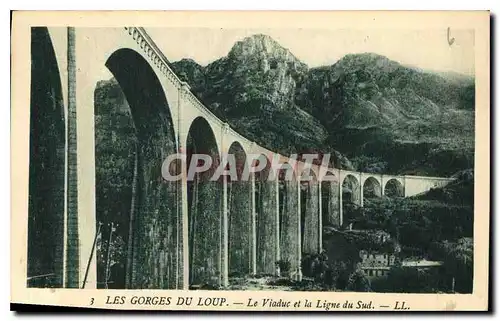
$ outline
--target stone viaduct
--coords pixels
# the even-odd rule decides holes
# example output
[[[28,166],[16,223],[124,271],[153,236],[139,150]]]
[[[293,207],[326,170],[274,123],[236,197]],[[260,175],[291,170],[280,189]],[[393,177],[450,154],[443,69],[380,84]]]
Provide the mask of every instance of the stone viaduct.
[[[136,148],[135,170],[138,174],[131,187],[138,190],[137,197],[131,200],[130,229],[127,258],[126,287],[186,289],[197,284],[210,284],[225,287],[232,273],[253,274],[280,274],[275,263],[281,259],[290,262],[290,278],[301,279],[300,263],[302,254],[319,252],[322,246],[322,226],[326,224],[343,226],[342,203],[348,201],[362,206],[364,198],[382,195],[408,197],[448,183],[450,178],[386,175],[355,172],[313,165],[310,169],[286,156],[279,156],[282,169],[293,175],[293,181],[265,180],[268,169],[246,181],[209,182],[205,178],[209,173],[198,174],[194,181],[169,182],[161,179],[161,164],[169,154],[185,151],[208,153],[215,163],[223,162],[224,154],[234,154],[237,160],[243,160],[250,154],[268,158],[274,153],[245,138],[211,113],[190,91],[189,85],[179,79],[169,67],[166,58],[142,28],[132,27],[102,29],[86,28],[41,27],[32,29],[31,56],[32,65],[31,98],[30,169],[30,193],[27,276],[52,272],[56,274],[55,286],[96,288],[96,239],[94,93],[98,81],[103,80],[103,70],[108,69],[118,81],[129,104],[139,143]],[[39,166],[42,148],[50,161]],[[50,199],[36,198],[40,190],[51,195]],[[180,168],[185,178],[188,168],[185,164]],[[50,250],[42,256],[39,249],[43,247]],[[48,136],[48,128],[60,128]]]

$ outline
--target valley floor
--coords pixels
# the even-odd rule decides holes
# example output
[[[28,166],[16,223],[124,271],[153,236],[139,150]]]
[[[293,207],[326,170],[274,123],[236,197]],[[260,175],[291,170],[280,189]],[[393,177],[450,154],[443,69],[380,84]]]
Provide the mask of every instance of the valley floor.
[[[234,277],[229,279],[230,286],[226,290],[263,291],[328,291],[314,283],[312,279],[305,277],[300,282],[281,277],[266,276],[264,277],[251,276],[249,277]],[[336,290],[327,290],[331,292]]]

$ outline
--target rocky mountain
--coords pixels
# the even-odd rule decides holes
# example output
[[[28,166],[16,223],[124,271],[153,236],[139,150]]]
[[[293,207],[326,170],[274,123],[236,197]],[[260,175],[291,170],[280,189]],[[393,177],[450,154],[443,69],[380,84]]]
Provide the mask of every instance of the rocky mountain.
[[[474,79],[456,73],[433,73],[402,65],[385,57],[372,53],[347,55],[331,66],[310,68],[270,37],[265,35],[254,35],[236,43],[226,57],[221,58],[204,67],[191,60],[183,60],[172,63],[172,67],[179,76],[191,84],[192,90],[215,114],[227,121],[238,130],[266,147],[283,153],[316,151],[336,153],[336,166],[366,171],[431,175],[451,175],[457,171],[473,167],[474,133]]]
[[[297,84],[302,82],[308,71],[308,67],[294,56],[290,51],[282,47],[270,37],[265,35],[254,35],[236,43],[226,57],[217,60],[204,68],[192,60],[186,59],[172,63],[172,67],[179,77],[189,83],[192,91],[214,114],[228,122],[237,130],[247,137],[268,148],[284,154],[314,152],[333,153],[336,161],[340,161],[344,167],[352,168],[351,164],[340,154],[332,150],[327,144],[328,132],[321,122],[296,105],[295,100]]]
[[[473,167],[474,143],[474,79],[457,73],[436,73],[405,66],[386,57],[371,53],[347,55],[332,65],[311,69],[269,36],[259,34],[245,38],[234,45],[227,55],[204,67],[189,58],[171,63],[172,68],[180,78],[188,82],[193,93],[215,114],[248,138],[271,150],[287,155],[294,153],[331,153],[335,167],[396,174],[441,175],[452,176],[455,172]],[[115,87],[119,90],[106,89],[112,94],[121,93],[116,82],[107,83],[102,85]],[[123,97],[118,102],[125,103]]]
[[[329,144],[347,155],[358,169],[368,171],[434,175],[450,175],[461,169],[473,167],[474,133],[474,79],[460,78],[425,72],[406,67],[383,56],[368,53],[345,56],[332,66],[311,69],[297,92],[296,101],[298,105],[319,119],[329,132]]]

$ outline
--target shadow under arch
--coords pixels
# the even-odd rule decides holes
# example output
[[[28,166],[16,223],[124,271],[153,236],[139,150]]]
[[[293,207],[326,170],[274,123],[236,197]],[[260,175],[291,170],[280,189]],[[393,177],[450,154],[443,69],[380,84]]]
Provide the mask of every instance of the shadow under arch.
[[[400,197],[404,197],[404,187],[400,181],[397,179],[393,178],[388,180],[385,184],[384,191],[384,195],[391,198]]]
[[[363,186],[363,199],[365,199],[378,198],[382,196],[382,187],[379,181],[374,177],[369,177],[364,181]]]
[[[300,218],[298,204],[299,196],[297,179],[293,167],[288,163],[284,163],[278,171],[279,195],[279,225],[278,229],[280,234],[279,246],[280,250],[280,274],[291,276],[297,272],[300,267],[298,262],[301,250],[299,245],[300,241],[300,228],[299,230]]]
[[[256,271],[258,274],[271,275],[276,275],[276,263],[279,258],[278,248],[279,246],[279,227],[278,198],[278,186],[277,179],[270,176],[271,166],[271,161],[266,155],[260,154],[253,162],[254,167],[265,165],[262,170],[255,173],[255,209],[256,231]]]
[[[244,276],[252,273],[252,234],[252,190],[252,182],[244,177],[242,177],[247,161],[247,154],[239,142],[235,141],[231,145],[228,152],[228,157],[234,157],[234,164],[229,163],[228,166],[235,166],[236,177],[232,176],[227,177],[228,187],[227,195],[228,199],[227,203],[228,209],[228,248],[229,276]]]
[[[96,88],[95,110],[96,118],[96,204],[97,223],[103,223],[101,244],[105,244],[107,248],[98,249],[97,257],[107,257],[98,263],[98,286],[115,288],[166,289],[181,288],[183,279],[177,277],[182,271],[182,251],[179,240],[182,234],[181,222],[178,216],[179,203],[177,193],[178,186],[176,182],[163,180],[161,170],[163,161],[169,155],[177,152],[177,147],[172,119],[165,93],[155,72],[146,60],[133,49],[123,48],[117,50],[110,55],[105,64],[114,77],[111,81],[117,83],[121,92],[115,92],[118,96],[125,97],[125,102],[117,107],[105,102],[109,95],[100,101],[97,90],[100,86]],[[113,264],[106,258],[113,254],[116,256]],[[114,279],[107,286],[108,275]],[[107,186],[113,189],[106,191]],[[120,257],[119,253],[127,253]],[[108,186],[108,182],[115,183]],[[124,206],[117,207],[117,203]]]
[[[319,194],[319,187],[316,175],[312,169],[305,169],[300,176],[300,190],[299,190],[301,202],[301,207],[300,211],[301,215],[301,248],[303,254],[314,254],[319,252]]]
[[[64,235],[65,153],[66,148],[65,139],[65,125],[64,106],[59,69],[52,42],[47,27],[32,27],[31,32],[31,77],[30,100],[30,143],[28,211],[27,277],[27,287],[63,287]]]
[[[321,200],[322,212],[322,226],[333,226],[338,228],[341,224],[340,220],[339,189],[339,185],[338,178],[332,171],[327,171],[321,182],[321,192],[322,196]]]
[[[220,163],[220,155],[215,136],[210,124],[203,117],[198,117],[190,125],[186,144],[187,148],[188,194],[188,218],[189,230],[188,234],[189,262],[189,282],[191,288],[215,288],[221,285],[223,272],[222,264],[223,244],[223,217],[222,204],[223,182],[221,178],[213,182],[211,179]],[[201,154],[209,157],[212,163],[208,170],[192,175],[192,180],[189,173],[194,173],[196,167],[203,166],[204,161],[195,162],[194,154]]]
[[[357,207],[361,205],[360,200],[361,200],[360,189],[360,182],[354,175],[348,174],[344,179],[342,185],[342,202],[341,206],[343,219],[342,218],[343,225],[350,222],[353,218],[354,212]]]

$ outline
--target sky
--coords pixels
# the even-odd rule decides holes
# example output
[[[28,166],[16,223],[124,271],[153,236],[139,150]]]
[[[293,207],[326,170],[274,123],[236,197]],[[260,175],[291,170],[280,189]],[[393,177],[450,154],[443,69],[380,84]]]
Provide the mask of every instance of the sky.
[[[399,29],[338,29],[334,30],[320,29],[234,29],[184,28],[146,28],[147,32],[171,62],[186,58],[190,58],[204,66],[213,61],[227,55],[231,48],[236,42],[254,34],[265,34],[270,36],[283,46],[288,49],[299,59],[310,67],[315,67],[332,64],[347,54],[371,52],[383,55],[402,64],[427,70],[447,72],[451,71],[474,76],[474,30],[451,29],[449,38],[447,29],[432,30],[426,29],[419,30]]]

